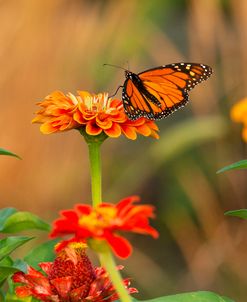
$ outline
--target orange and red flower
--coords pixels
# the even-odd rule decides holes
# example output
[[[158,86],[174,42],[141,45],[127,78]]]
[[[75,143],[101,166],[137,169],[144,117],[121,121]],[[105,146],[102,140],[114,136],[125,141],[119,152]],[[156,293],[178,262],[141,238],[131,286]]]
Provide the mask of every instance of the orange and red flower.
[[[27,273],[19,272],[15,273],[12,278],[13,282],[20,283],[15,289],[16,295],[21,298],[31,296],[41,301],[50,302],[61,302],[70,301],[77,302],[81,301],[96,302],[111,302],[119,299],[118,295],[115,290],[111,282],[107,273],[103,268],[99,267],[94,268],[91,263],[85,252],[85,244],[78,242],[69,244],[66,248],[58,252],[56,259],[52,262],[43,262],[39,264],[43,271],[46,275],[38,271],[31,267],[28,267]],[[124,279],[123,282],[129,293],[134,293],[139,292],[134,288],[129,288],[130,283],[128,279]],[[123,266],[118,266],[117,269],[121,270]]]
[[[154,208],[149,205],[133,205],[140,200],[137,196],[133,196],[124,199],[115,205],[108,203],[103,203],[94,208],[90,205],[80,204],[76,205],[74,210],[65,210],[61,212],[62,217],[56,220],[54,223],[51,237],[55,237],[73,234],[76,241],[77,240],[83,240],[92,239],[98,243],[98,242],[103,240],[107,242],[115,253],[117,255],[122,258],[126,258],[131,254],[132,248],[128,240],[118,234],[119,231],[124,231],[150,235],[157,239],[159,233],[149,225],[149,218],[154,218]]]
[[[230,112],[232,120],[236,122],[243,123],[244,127],[242,132],[242,136],[244,141],[247,142],[247,98],[245,98],[234,104]]]
[[[36,116],[33,120],[33,122],[42,124],[40,128],[42,133],[47,134],[64,131],[72,129],[85,129],[85,132],[89,135],[95,136],[104,133],[110,137],[118,137],[122,134],[128,138],[134,140],[136,139],[138,133],[145,136],[151,136],[155,138],[159,138],[157,133],[158,129],[157,125],[154,122],[142,117],[138,120],[132,121],[128,119],[124,112],[122,101],[109,98],[107,93],[94,94],[84,91],[78,91],[78,95],[76,96],[70,93],[66,95],[62,92],[56,91],[47,96],[43,101],[37,104],[43,108],[36,112]]]

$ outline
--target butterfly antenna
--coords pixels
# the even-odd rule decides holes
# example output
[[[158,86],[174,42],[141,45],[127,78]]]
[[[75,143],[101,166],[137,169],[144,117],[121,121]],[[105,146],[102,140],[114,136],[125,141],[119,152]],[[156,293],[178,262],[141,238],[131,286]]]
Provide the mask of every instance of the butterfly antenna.
[[[126,69],[120,66],[112,64],[108,64],[106,63],[102,65],[104,66],[108,66],[116,68],[118,68],[122,69],[126,71]]]

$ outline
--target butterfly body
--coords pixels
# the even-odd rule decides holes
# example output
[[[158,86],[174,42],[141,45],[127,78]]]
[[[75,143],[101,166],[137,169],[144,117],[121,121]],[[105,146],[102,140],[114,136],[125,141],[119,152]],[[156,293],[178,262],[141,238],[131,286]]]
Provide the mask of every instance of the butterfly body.
[[[125,75],[126,79],[124,83],[122,95],[125,112],[131,120],[135,120],[141,117],[145,117],[152,120],[161,119],[169,115],[179,108],[184,106],[189,101],[188,91],[195,87],[200,82],[207,79],[212,74],[212,69],[207,65],[195,63],[175,63],[147,70],[140,73],[136,74],[128,70],[125,71]]]

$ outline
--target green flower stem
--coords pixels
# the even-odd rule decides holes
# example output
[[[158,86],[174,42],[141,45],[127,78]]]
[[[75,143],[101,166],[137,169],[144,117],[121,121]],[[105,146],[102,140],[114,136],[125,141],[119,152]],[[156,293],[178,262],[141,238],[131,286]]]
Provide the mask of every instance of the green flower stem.
[[[88,143],[89,155],[90,162],[91,178],[91,183],[92,201],[92,205],[95,207],[101,203],[102,203],[102,194],[101,189],[102,185],[101,176],[101,161],[100,150],[101,142],[90,142],[92,143]]]
[[[127,291],[123,283],[122,277],[121,276],[119,272],[116,268],[116,264],[112,254],[108,247],[108,251],[103,253],[100,253],[100,259],[101,265],[105,268],[108,273],[113,284],[118,294],[121,301],[124,302],[130,302],[132,301],[130,296]]]
[[[92,202],[93,207],[95,207],[101,203],[102,203],[102,194],[101,187],[102,189],[101,174],[101,164],[100,147],[101,145],[108,136],[103,132],[101,134],[94,136],[87,134],[85,129],[81,129],[79,130],[82,135],[83,135],[88,146],[90,163],[91,179]]]
[[[99,135],[93,136],[88,135],[84,129],[81,129],[80,132],[84,137],[88,145],[90,163],[91,177],[92,202],[92,205],[95,207],[101,203],[102,203],[102,195],[101,186],[102,188],[101,179],[101,164],[100,147],[103,142],[107,137],[103,132]],[[130,302],[132,301],[125,287],[121,276],[119,272],[116,268],[116,264],[108,245],[101,242],[99,247],[101,251],[98,252],[101,264],[105,268],[108,273],[111,280],[122,302]]]

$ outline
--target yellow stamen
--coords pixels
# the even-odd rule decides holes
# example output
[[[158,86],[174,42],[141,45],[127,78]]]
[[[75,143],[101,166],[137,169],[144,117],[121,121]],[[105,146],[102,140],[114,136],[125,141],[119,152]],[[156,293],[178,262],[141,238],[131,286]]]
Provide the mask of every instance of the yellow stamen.
[[[114,219],[116,219],[117,214],[117,210],[115,208],[111,207],[101,207],[96,209],[92,212],[92,213],[86,216],[82,216],[79,220],[79,224],[82,226],[86,226],[92,231],[101,231],[102,228],[109,226]]]

